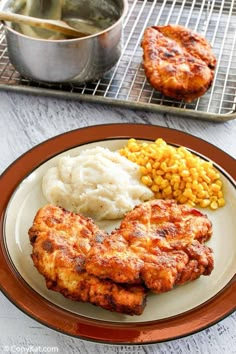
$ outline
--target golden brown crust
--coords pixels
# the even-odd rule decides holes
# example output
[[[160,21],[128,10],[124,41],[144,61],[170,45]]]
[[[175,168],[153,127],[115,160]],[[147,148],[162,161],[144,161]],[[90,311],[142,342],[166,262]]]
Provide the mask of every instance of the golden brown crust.
[[[140,315],[143,311],[145,304],[147,288],[156,293],[169,292],[174,286],[196,279],[202,275],[209,275],[213,268],[213,261],[212,250],[203,243],[211,237],[212,231],[212,225],[208,218],[198,210],[185,205],[178,205],[174,200],[155,200],[141,204],[128,213],[121,223],[120,227],[109,235],[97,227],[92,220],[81,215],[69,212],[59,207],[47,205],[39,210],[29,231],[30,240],[33,248],[32,257],[35,266],[44,277],[48,288],[61,293],[66,297],[76,301],[89,302],[109,310],[132,315]]]
[[[132,315],[140,315],[143,311],[145,305],[146,291],[143,286],[129,286],[117,284],[110,280],[103,280],[87,273],[84,266],[88,252],[93,245],[98,244],[108,236],[96,226],[91,219],[67,211],[61,208],[50,205],[47,205],[38,211],[33,224],[29,231],[29,236],[33,249],[32,254],[32,258],[36,268],[45,278],[47,287],[52,290],[62,293],[65,297],[78,301],[89,302],[109,310]]]
[[[210,45],[205,38],[196,33],[191,30],[179,25],[169,25],[165,26],[156,26],[150,27],[145,30],[141,45],[143,49],[143,63],[146,76],[152,86],[157,90],[170,97],[180,100],[182,99],[189,102],[203,95],[210,87],[214,78],[214,71],[216,64],[216,59],[213,53]]]
[[[212,225],[208,218],[198,210],[185,205],[178,205],[175,201],[169,200],[156,200],[149,202],[143,203],[127,214],[119,228],[112,233],[110,237],[104,239],[102,243],[94,245],[91,249],[85,264],[88,273],[101,277],[112,279],[114,281],[123,283],[135,284],[144,283],[146,287],[154,292],[159,293],[171,290],[175,285],[184,283],[195,279],[202,275],[206,275],[210,274],[213,268],[213,261],[212,250],[203,243],[211,237],[212,231]]]

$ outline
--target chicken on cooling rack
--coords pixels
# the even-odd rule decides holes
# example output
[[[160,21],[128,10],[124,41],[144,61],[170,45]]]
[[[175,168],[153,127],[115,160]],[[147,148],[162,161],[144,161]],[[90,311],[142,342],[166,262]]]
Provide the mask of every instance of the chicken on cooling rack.
[[[151,85],[158,91],[169,97],[179,100],[190,102],[204,94],[210,87],[214,78],[214,70],[216,66],[216,58],[213,53],[211,46],[205,38],[189,29],[179,25],[169,25],[165,26],[156,26],[150,27],[145,30],[141,45],[143,49],[143,63],[146,76]]]
[[[92,245],[101,242],[108,235],[103,231],[99,230],[92,220],[81,215],[72,213],[58,207],[50,205],[46,205],[37,212],[32,226],[29,231],[30,240],[33,248],[32,257],[35,266],[38,270],[45,278],[48,289],[59,292],[66,297],[76,301],[89,302],[111,311],[132,315],[140,315],[145,307],[146,291],[143,286],[130,285],[119,285],[110,280],[100,279],[87,273],[84,267],[86,256]]]
[[[178,205],[174,200],[154,200],[154,201],[143,203],[136,207],[126,215],[119,228],[112,233],[110,237],[105,238],[101,243],[94,245],[89,251],[85,266],[88,273],[92,274],[101,278],[111,279],[115,282],[133,284],[140,284],[144,283],[147,288],[156,293],[162,293],[170,290],[176,285],[183,284],[198,278],[202,275],[209,275],[213,268],[213,254],[211,249],[203,243],[211,237],[212,231],[212,225],[208,217],[196,209],[186,205]]]

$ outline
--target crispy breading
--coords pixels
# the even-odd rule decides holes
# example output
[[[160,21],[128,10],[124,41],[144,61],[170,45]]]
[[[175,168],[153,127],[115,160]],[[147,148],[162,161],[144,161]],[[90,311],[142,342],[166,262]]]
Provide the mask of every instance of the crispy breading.
[[[38,270],[45,278],[48,289],[56,291],[73,300],[87,302],[100,306],[108,310],[133,315],[140,315],[143,311],[145,305],[146,295],[146,291],[143,286],[121,285],[109,280],[100,279],[93,275],[89,275],[86,271],[84,267],[87,255],[91,247],[103,241],[108,235],[96,226],[91,219],[67,211],[59,207],[50,205],[46,205],[37,212],[32,226],[29,231],[30,240],[33,248],[32,257],[35,266]]]
[[[146,76],[152,86],[165,95],[178,100],[184,100],[188,103],[201,96],[208,90],[212,83],[214,78],[214,70],[216,66],[216,59],[212,51],[211,46],[205,38],[189,29],[179,25],[168,25],[166,26],[156,26],[150,27],[145,30],[141,45],[143,49],[143,63]]]
[[[212,236],[212,225],[207,216],[196,209],[185,205],[178,205],[174,200],[154,200],[139,205],[126,215],[119,228],[113,231],[110,235],[99,229],[91,219],[65,210],[59,207],[47,205],[39,210],[29,231],[30,240],[33,247],[32,256],[33,262],[40,273],[45,277],[48,288],[59,292],[72,300],[89,302],[109,310],[132,315],[140,315],[143,311],[148,289],[156,293],[161,293],[171,290],[175,286],[198,278],[202,275],[210,275],[214,265],[212,250],[204,244]]]
[[[132,284],[140,284],[144,283],[147,288],[156,293],[161,293],[171,290],[175,285],[182,284],[188,281],[194,280],[202,275],[209,275],[213,268],[213,254],[211,249],[204,244],[210,237],[212,233],[212,225],[209,219],[197,209],[184,205],[178,205],[174,200],[154,200],[154,201],[143,203],[133,209],[135,210],[128,213],[121,223],[119,229],[113,231],[110,237],[106,237],[101,243],[93,245],[89,252],[85,263],[85,267],[88,273],[92,274],[105,279],[111,279],[116,282]]]

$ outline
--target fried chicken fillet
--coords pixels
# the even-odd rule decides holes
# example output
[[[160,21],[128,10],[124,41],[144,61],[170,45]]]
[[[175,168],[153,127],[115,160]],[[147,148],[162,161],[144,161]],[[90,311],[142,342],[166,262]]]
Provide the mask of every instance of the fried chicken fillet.
[[[205,38],[189,29],[179,25],[168,25],[166,26],[156,26],[150,27],[145,30],[141,45],[143,49],[143,64],[146,76],[152,86],[165,95],[178,100],[183,100],[190,102],[204,94],[208,90],[212,83],[214,78],[214,70],[216,66],[216,59],[212,51],[211,46]]]
[[[129,285],[119,285],[110,280],[100,279],[93,275],[89,275],[86,271],[84,267],[87,255],[91,247],[103,241],[108,235],[96,226],[91,219],[67,211],[61,208],[50,205],[46,205],[37,212],[32,226],[29,230],[29,236],[33,248],[32,257],[35,266],[38,270],[45,278],[48,289],[56,291],[73,300],[92,303],[110,311],[114,311],[131,315],[140,315],[144,309],[146,296],[146,291],[143,286]]]
[[[209,275],[213,268],[213,257],[212,250],[203,243],[210,238],[212,231],[212,225],[208,217],[196,209],[185,205],[178,205],[174,200],[154,200],[154,201],[143,203],[136,207],[126,215],[118,229],[112,232],[111,236],[106,238],[100,243],[95,244],[90,250],[86,262],[85,267],[88,273],[106,279],[111,279],[116,282],[120,283],[137,284],[143,284],[154,293],[162,293],[171,290],[176,285],[183,284],[189,281],[196,279],[202,275]]]

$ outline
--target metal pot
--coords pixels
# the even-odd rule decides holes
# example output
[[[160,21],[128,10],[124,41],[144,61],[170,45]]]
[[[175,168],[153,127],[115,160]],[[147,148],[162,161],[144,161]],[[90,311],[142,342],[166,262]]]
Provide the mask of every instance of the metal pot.
[[[10,23],[4,25],[8,49],[9,59],[18,72],[25,77],[36,81],[60,83],[67,82],[81,83],[101,78],[107,72],[115,65],[121,55],[122,39],[122,23],[128,7],[127,0],[64,0],[63,10],[63,17],[77,18],[78,16],[84,20],[90,20],[94,13],[99,20],[109,19],[111,25],[97,33],[82,38],[70,39],[64,39],[36,38],[26,35],[15,29]],[[25,0],[3,0],[0,4],[1,11],[11,11],[16,12],[17,6],[24,4]]]

